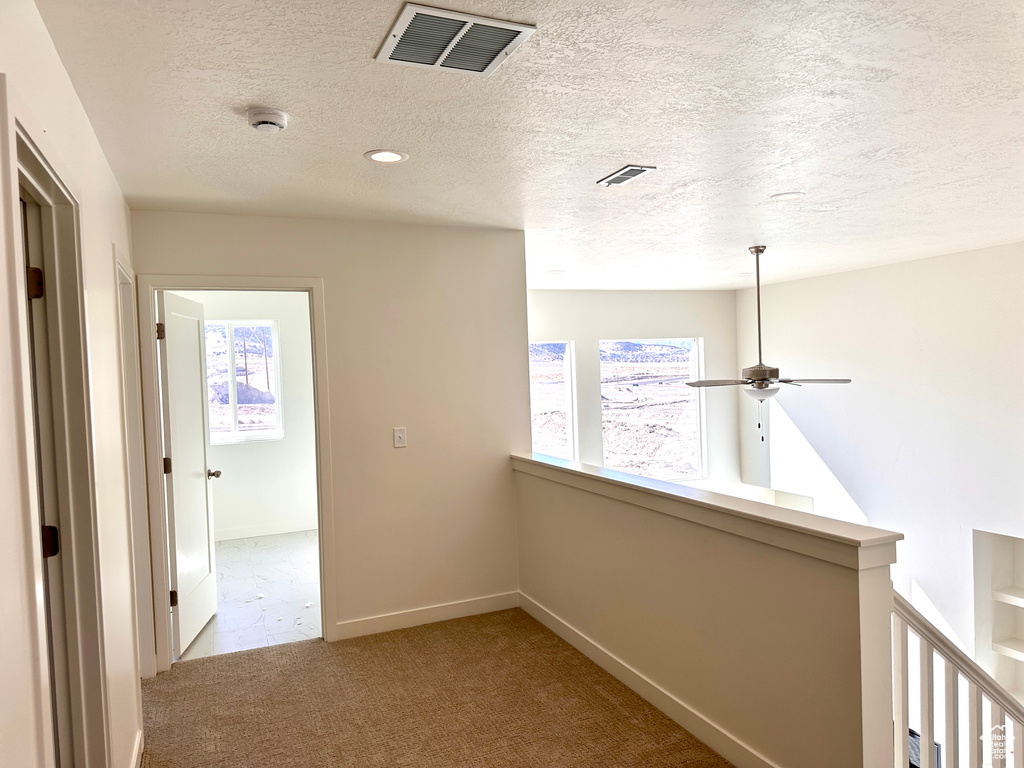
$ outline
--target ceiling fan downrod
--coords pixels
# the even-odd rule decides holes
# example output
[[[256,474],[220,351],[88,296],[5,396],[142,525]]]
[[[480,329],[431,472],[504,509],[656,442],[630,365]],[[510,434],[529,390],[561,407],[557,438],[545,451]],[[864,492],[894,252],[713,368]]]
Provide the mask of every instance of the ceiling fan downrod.
[[[749,250],[755,257],[756,300],[757,310],[758,356],[758,362],[759,366],[763,366],[762,344],[761,317],[760,277],[759,266],[759,256],[766,250],[766,246],[760,245],[750,246]]]
[[[766,251],[766,245],[756,245],[747,248],[755,257],[755,271],[758,355],[758,365],[743,369],[742,374],[745,379],[749,380],[751,388],[757,390],[767,390],[772,388],[772,380],[779,378],[779,369],[767,366],[763,363],[762,332],[760,270],[760,255]]]

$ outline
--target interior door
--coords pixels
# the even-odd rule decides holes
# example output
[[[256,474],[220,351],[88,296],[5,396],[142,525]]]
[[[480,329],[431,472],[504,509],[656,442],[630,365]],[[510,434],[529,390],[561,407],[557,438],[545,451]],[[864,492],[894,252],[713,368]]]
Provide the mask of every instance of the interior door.
[[[207,398],[204,313],[202,305],[169,292],[159,292],[158,297],[158,319],[163,324],[165,337],[161,345],[161,376],[165,457],[170,459],[170,471],[165,477],[168,518],[171,588],[177,592],[177,604],[173,609],[173,653],[180,656],[212,617],[217,609],[217,591],[214,536],[206,452],[207,438]]]

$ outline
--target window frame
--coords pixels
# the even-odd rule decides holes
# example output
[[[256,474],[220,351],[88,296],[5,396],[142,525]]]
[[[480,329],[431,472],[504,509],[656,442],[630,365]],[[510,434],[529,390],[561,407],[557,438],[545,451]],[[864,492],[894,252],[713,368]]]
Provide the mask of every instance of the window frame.
[[[697,413],[699,456],[700,467],[697,474],[673,480],[662,480],[666,482],[683,485],[689,482],[709,479],[706,402],[706,388],[695,388],[697,399]],[[692,339],[697,357],[695,374],[692,380],[699,380],[705,378],[704,336],[681,336],[664,336],[645,338],[601,338],[597,339],[598,355],[598,392],[600,393],[603,385],[601,371],[601,344],[619,342],[653,343],[674,340]],[[601,466],[612,470],[643,477],[647,476],[607,466],[605,462],[604,427],[604,405],[603,400],[600,407],[601,421]],[[648,478],[659,480],[661,478]]]
[[[246,443],[279,441],[285,439],[280,336],[278,320],[217,320],[205,319],[204,324],[204,340],[207,326],[225,326],[228,342],[228,390],[231,413],[231,431],[227,433],[216,433],[225,435],[224,439],[213,441],[212,420],[209,411],[210,404],[209,393],[209,378],[206,383],[207,391],[207,440],[210,447],[233,445]],[[272,435],[267,431],[245,433],[238,430],[237,375],[237,367],[235,360],[234,328],[249,326],[270,326],[275,359],[274,372],[274,391],[277,421],[276,428]]]
[[[570,455],[564,458],[569,461],[578,462],[580,454],[579,437],[579,423],[577,407],[578,394],[577,389],[577,374],[575,340],[557,340],[528,341],[528,374],[529,372],[529,347],[533,345],[550,344],[565,344],[564,362],[566,373],[567,403],[566,401],[568,447]],[[531,417],[531,452],[533,452],[533,431],[532,427],[533,407],[532,393],[530,397]],[[532,376],[529,384],[532,389]]]

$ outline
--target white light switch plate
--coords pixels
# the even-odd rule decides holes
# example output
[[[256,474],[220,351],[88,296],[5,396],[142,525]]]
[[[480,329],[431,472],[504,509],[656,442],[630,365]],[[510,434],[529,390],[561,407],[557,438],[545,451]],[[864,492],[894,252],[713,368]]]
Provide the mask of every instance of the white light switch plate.
[[[394,448],[401,448],[406,447],[407,443],[406,436],[406,428],[393,428]]]

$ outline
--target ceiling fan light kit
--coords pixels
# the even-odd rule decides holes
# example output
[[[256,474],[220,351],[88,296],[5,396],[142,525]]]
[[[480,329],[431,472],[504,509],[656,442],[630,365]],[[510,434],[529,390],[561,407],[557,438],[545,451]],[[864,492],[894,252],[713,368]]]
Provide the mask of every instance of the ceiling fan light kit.
[[[779,391],[779,384],[798,386],[814,383],[828,383],[841,384],[850,383],[851,379],[792,379],[780,378],[780,369],[763,364],[760,286],[760,270],[759,265],[760,257],[767,248],[762,245],[756,245],[749,248],[755,259],[758,348],[758,364],[744,368],[741,373],[742,379],[734,380],[702,380],[686,382],[690,387],[742,386],[744,393],[761,403],[775,396]]]
[[[741,390],[745,394],[760,402],[775,396],[779,392],[779,387],[768,386],[758,387],[754,384],[749,388],[745,388]]]

